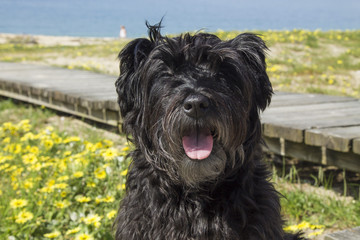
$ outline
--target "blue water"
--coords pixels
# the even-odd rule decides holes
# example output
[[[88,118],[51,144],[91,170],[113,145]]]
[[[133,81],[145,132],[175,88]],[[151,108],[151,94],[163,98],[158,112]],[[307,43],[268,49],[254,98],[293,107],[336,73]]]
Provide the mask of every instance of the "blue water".
[[[208,31],[215,31],[219,29],[228,30],[281,30],[299,28],[311,30],[319,29],[323,30],[338,29],[342,30],[349,29],[360,29],[360,0],[304,0],[298,1],[282,0],[154,0],[14,0],[0,0],[0,32],[7,33],[82,36],[107,37],[117,37],[121,25],[126,26],[128,37],[138,37],[146,35],[145,20],[156,24],[164,15],[163,28],[163,33],[177,33],[204,29]]]

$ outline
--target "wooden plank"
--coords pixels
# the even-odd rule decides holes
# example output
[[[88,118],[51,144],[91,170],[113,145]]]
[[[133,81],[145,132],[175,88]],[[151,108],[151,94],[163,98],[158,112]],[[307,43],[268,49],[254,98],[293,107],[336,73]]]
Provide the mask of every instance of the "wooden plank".
[[[355,227],[357,228],[349,229],[329,234],[325,236],[324,240],[359,240],[360,238],[360,227]]]
[[[18,94],[10,92],[4,91],[0,89],[0,95],[15,99],[33,104],[41,106],[44,106],[48,108],[53,109],[57,111],[63,112],[76,116],[88,119],[93,121],[102,123],[107,124],[111,126],[118,127],[118,122],[115,123],[115,121],[111,119],[107,120],[96,117],[93,116],[86,113],[82,113],[81,111],[77,111],[67,108],[64,106],[57,105],[41,101],[33,98]]]
[[[349,97],[334,96],[318,94],[311,94],[289,93],[282,93],[280,94],[277,92],[274,93],[270,106],[270,108],[273,108],[283,106],[293,106],[302,105],[317,104],[321,103],[340,102],[344,102],[351,101],[354,99]]]
[[[350,151],[352,142],[353,139],[360,136],[360,126],[354,126],[352,127],[329,128],[319,129],[313,129],[305,131],[305,143],[309,145],[320,146],[324,146],[327,148],[338,151],[345,152]]]
[[[273,152],[282,156],[286,156],[296,158],[298,159],[316,163],[321,163],[322,159],[322,150],[320,147],[310,146],[306,145],[302,143],[298,143],[289,141],[281,141],[280,139],[276,138],[270,138],[265,136],[264,139],[268,148],[271,152]]]
[[[290,115],[295,115],[305,111],[307,112],[311,112],[318,113],[316,112],[335,111],[345,108],[353,108],[360,107],[360,100],[358,99],[353,99],[350,101],[351,100],[344,102],[322,103],[318,104],[298,105],[287,106],[275,107],[271,107],[267,109],[262,113],[262,117],[265,118],[272,116],[274,117],[280,115],[289,115],[290,112],[292,114]]]
[[[266,123],[264,124],[263,125],[263,134],[268,137],[275,138],[282,138],[295,142],[299,142],[299,143],[303,142],[304,138],[304,129],[300,128],[296,128],[289,126],[285,126],[280,124]]]
[[[273,152],[282,156],[286,156],[295,158],[319,164],[330,165],[335,166],[346,169],[352,171],[356,171],[360,172],[360,155],[349,152],[345,153],[321,148],[323,147],[312,146],[306,145],[302,143],[297,143],[289,141],[282,141],[276,138],[263,137],[266,143],[269,151]]]
[[[360,172],[360,155],[350,152],[345,152],[347,153],[326,149],[326,158],[322,159],[323,164],[327,165],[331,165],[357,172]]]
[[[302,142],[304,139],[304,130],[316,128],[339,127],[343,126],[347,126],[360,125],[360,105],[356,102],[347,103],[353,106],[348,108],[345,107],[337,109],[333,111],[319,111],[309,112],[305,111],[297,113],[293,115],[286,116],[286,113],[278,114],[278,116],[273,116],[277,114],[266,117],[262,121],[264,124],[264,135],[271,137],[284,137],[285,139],[297,142]]]
[[[315,123],[321,127],[322,123],[324,127],[332,126],[327,123],[331,123],[334,119],[343,118],[345,121],[348,116],[359,114],[360,116],[360,101],[355,101],[345,103],[334,103],[332,108],[327,105],[324,109],[318,105],[309,105],[308,108],[304,107],[299,108],[296,106],[292,107],[292,110],[287,108],[285,109],[280,109],[282,111],[275,111],[279,109],[275,109],[264,113],[261,117],[261,121],[264,123],[269,123],[285,125],[297,127],[297,128],[301,126],[305,129],[313,126]],[[354,124],[350,121],[353,126]]]
[[[354,139],[353,142],[353,152],[359,154],[360,154],[360,138],[356,138],[358,139]]]
[[[106,103],[106,107],[114,111],[118,111],[116,112],[120,111],[120,109],[117,101],[117,97],[115,97],[115,98],[111,100],[107,100]]]
[[[40,83],[49,83],[53,86],[57,86],[62,87],[78,85],[80,87],[85,87],[88,85],[95,84],[98,86],[109,86],[114,89],[116,78],[115,76],[101,74],[78,70],[72,70],[53,67],[42,66],[34,65],[29,65],[13,63],[0,63],[0,79],[7,80],[7,81],[33,84]]]
[[[3,71],[16,71],[30,69],[38,69],[40,70],[45,69],[49,69],[49,66],[38,65],[30,64],[16,63],[4,62],[0,62],[0,70]]]
[[[310,129],[315,128],[338,127],[355,125],[359,124],[360,120],[360,113],[356,112],[351,115],[346,115],[346,117],[337,117],[330,120],[326,117],[312,121],[308,120],[298,119],[304,122],[301,122],[276,122],[264,123],[263,127],[264,131],[264,135],[270,137],[284,138],[291,141],[298,142],[304,142],[304,131]]]
[[[111,80],[115,83],[116,77],[111,76],[107,75],[103,75],[85,71],[81,72],[74,70],[68,70],[57,68],[59,69],[40,69],[37,68],[33,69],[29,69],[17,71],[9,71],[3,70],[0,74],[0,78],[12,81],[27,82],[31,82],[44,80],[51,81],[54,79],[60,79],[63,81],[71,82],[75,79],[87,80],[88,81],[99,79],[106,79]]]

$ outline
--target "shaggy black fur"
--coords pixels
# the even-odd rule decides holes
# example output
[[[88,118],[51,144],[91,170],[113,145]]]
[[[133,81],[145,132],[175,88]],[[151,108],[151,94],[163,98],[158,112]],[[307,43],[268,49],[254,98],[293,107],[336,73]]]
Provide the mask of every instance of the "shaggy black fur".
[[[172,38],[160,36],[159,25],[148,26],[150,39],[140,38],[129,43],[119,54],[121,75],[116,82],[116,86],[123,123],[123,130],[134,144],[136,149],[129,155],[133,159],[127,178],[126,196],[122,201],[115,224],[117,240],[143,239],[156,240],[196,239],[287,240],[303,239],[298,235],[283,234],[278,194],[269,180],[270,174],[263,162],[260,149],[261,137],[260,110],[264,110],[270,102],[272,91],[271,84],[266,73],[265,55],[266,45],[258,36],[248,33],[244,33],[229,41],[222,41],[214,35],[201,33],[193,35],[187,34]],[[206,136],[213,145],[210,155],[202,160],[190,158],[185,152],[182,138],[189,136],[197,136],[201,142],[201,136]]]

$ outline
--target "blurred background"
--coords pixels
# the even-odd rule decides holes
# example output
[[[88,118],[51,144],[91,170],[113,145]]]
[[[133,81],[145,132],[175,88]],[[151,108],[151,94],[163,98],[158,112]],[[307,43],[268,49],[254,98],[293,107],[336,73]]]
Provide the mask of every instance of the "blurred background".
[[[180,1],[168,0],[106,0],[102,1],[90,0],[0,0],[0,32],[5,33],[78,36],[99,37],[118,37],[121,25],[125,26],[127,30],[127,37],[132,38],[146,35],[145,20],[153,24],[159,22],[164,15],[164,33],[176,34],[186,31],[195,31],[199,30],[214,31],[221,29],[226,31],[237,30],[281,30],[302,29],[313,30],[317,29],[326,30],[334,29],[343,30],[360,28],[360,0],[306,0],[298,1],[276,0],[254,0],[250,1],[242,0],[223,0],[219,1],[211,0],[184,0]]]

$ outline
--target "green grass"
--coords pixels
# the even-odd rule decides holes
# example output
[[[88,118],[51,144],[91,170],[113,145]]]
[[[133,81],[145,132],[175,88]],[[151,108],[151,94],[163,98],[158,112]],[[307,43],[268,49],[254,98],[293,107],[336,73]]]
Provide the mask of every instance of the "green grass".
[[[310,193],[305,191],[300,188],[286,189],[285,184],[281,184],[281,179],[278,183],[278,189],[283,195],[285,197],[281,199],[281,203],[284,215],[288,218],[290,223],[297,223],[302,221],[306,221],[314,224],[318,224],[326,226],[326,228],[342,229],[354,227],[360,225],[360,201],[356,200],[351,201],[339,200],[334,199],[333,196],[319,195],[315,193]]]
[[[358,179],[359,175],[355,173],[347,174],[345,170],[341,170],[334,168],[325,169],[321,166],[314,166],[310,163],[297,166],[293,163],[288,164],[285,157],[281,166],[270,161],[273,171],[273,180],[277,189],[283,196],[281,203],[283,214],[288,221],[288,224],[310,223],[314,225],[319,225],[323,226],[325,230],[329,229],[336,230],[350,228],[360,225],[360,184],[359,180],[355,181],[350,179]],[[341,193],[336,193],[332,188],[341,189]]]

